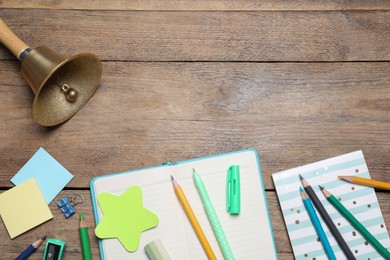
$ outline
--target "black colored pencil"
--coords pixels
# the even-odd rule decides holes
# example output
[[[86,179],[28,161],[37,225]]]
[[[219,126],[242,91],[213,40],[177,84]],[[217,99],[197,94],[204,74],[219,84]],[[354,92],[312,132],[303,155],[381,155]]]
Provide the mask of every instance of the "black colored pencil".
[[[299,175],[302,185],[306,192],[309,196],[312,202],[317,209],[321,216],[324,221],[333,235],[337,242],[347,258],[347,259],[352,260],[350,259],[355,260],[356,259],[352,252],[345,241],[335,225],[329,215],[320,201],[316,195],[313,189],[307,181],[300,175]]]

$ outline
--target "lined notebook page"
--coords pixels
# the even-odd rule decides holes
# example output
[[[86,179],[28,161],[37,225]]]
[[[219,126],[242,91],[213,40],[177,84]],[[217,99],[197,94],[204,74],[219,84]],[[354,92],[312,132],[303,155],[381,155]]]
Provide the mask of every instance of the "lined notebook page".
[[[144,170],[124,174],[112,175],[106,178],[97,179],[94,183],[94,189],[96,197],[103,192],[120,195],[132,186],[136,185],[142,188],[143,206],[157,215],[159,219],[159,223],[157,227],[148,230],[142,233],[139,249],[133,253],[127,252],[118,239],[103,239],[102,244],[104,255],[104,259],[108,260],[132,258],[133,259],[148,259],[144,250],[144,246],[157,238],[161,240],[171,256],[175,259],[186,259],[189,254],[188,248],[185,242],[187,239],[183,219],[177,219],[181,212],[180,205],[176,204],[177,199],[172,186],[170,177],[173,172],[172,167],[157,167]],[[100,207],[96,207],[99,219],[103,217]]]
[[[233,253],[236,259],[272,259],[276,259],[273,237],[269,219],[268,211],[265,200],[265,194],[259,174],[256,156],[254,152],[249,151],[247,152],[239,153],[206,159],[189,161],[175,166],[175,175],[182,187],[197,216],[200,223],[218,259],[224,259],[209,222],[199,195],[194,184],[192,177],[192,167],[196,169],[204,182]],[[240,166],[241,196],[241,213],[235,216],[229,214],[226,210],[226,183],[227,171],[230,166],[235,164]],[[195,252],[191,255],[191,259],[204,259],[205,255],[199,247],[199,243],[188,221],[186,221],[186,230],[191,252]]]
[[[261,256],[265,259],[277,259],[265,198],[263,186],[260,180],[256,152],[247,151],[218,156],[205,158],[182,162],[174,166],[157,167],[121,174],[104,176],[93,183],[95,198],[104,191],[118,196],[134,184],[142,188],[144,206],[159,216],[159,223],[157,227],[146,231],[142,233],[139,249],[133,253],[127,252],[117,239],[106,239],[102,240],[104,259],[124,259],[130,257],[134,259],[147,259],[144,249],[145,245],[156,239],[160,239],[164,245],[172,259],[207,259],[205,254],[174,192],[170,176],[173,175],[181,186],[218,259],[224,259],[222,255],[192,178],[192,168],[196,169],[202,177],[234,255],[238,259],[254,259]],[[237,216],[231,216],[226,210],[225,193],[227,170],[233,164],[240,165],[241,175],[241,214]],[[98,218],[102,219],[102,211],[97,207]]]
[[[308,181],[316,193],[353,253],[357,259],[384,259],[351,225],[325,198],[317,185],[322,185],[334,195],[386,248],[390,248],[390,243],[389,238],[383,217],[373,188],[358,185],[339,180],[337,176],[348,175],[354,175],[367,178],[370,178],[369,172],[361,150],[296,168],[276,173],[272,175],[290,240],[294,253],[296,259],[328,259],[320,242],[302,201],[299,190],[301,183],[299,177],[299,173]],[[343,253],[319,214],[317,213],[326,234],[333,249],[337,259],[346,259]]]

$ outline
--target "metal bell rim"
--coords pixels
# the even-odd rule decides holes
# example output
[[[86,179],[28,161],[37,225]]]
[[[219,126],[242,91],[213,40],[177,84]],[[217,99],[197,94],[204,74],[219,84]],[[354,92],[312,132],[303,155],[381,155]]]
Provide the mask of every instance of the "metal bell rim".
[[[43,126],[48,127],[58,125],[68,120],[74,116],[87,102],[93,95],[96,91],[98,83],[99,84],[102,72],[102,65],[98,56],[92,53],[80,53],[66,59],[58,64],[45,78],[42,83],[39,87],[37,92],[34,97],[32,109],[33,118],[35,119],[37,123]],[[94,90],[84,104],[83,104],[75,111],[65,118],[56,121],[49,124],[42,122],[42,117],[39,115],[34,116],[37,111],[37,104],[40,94],[40,93],[47,82],[57,71],[67,63],[83,57],[87,57],[92,58],[96,61],[97,68],[96,72],[96,76],[97,80]]]

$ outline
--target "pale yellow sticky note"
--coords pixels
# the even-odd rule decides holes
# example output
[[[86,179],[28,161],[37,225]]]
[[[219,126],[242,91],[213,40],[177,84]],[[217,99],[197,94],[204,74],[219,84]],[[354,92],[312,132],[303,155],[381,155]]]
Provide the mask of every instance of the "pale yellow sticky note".
[[[0,214],[3,221],[11,238],[11,239],[53,218],[53,216],[43,196],[35,179],[32,178],[0,194]]]

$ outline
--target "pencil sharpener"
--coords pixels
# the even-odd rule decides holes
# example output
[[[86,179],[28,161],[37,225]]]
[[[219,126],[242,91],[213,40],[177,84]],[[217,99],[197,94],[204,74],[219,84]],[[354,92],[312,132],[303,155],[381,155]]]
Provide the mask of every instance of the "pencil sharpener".
[[[51,238],[47,240],[47,241],[44,252],[43,260],[60,260],[62,257],[65,246],[65,242],[61,240]]]

